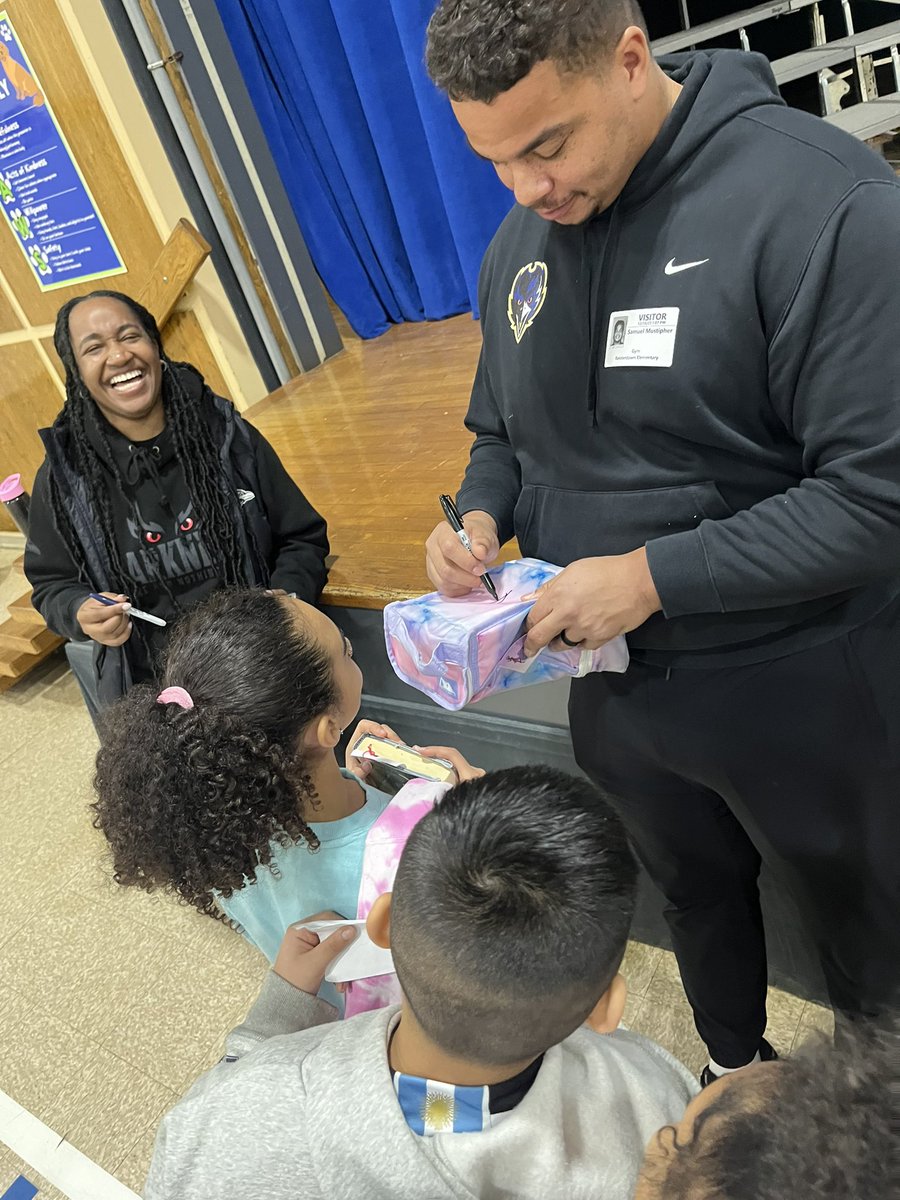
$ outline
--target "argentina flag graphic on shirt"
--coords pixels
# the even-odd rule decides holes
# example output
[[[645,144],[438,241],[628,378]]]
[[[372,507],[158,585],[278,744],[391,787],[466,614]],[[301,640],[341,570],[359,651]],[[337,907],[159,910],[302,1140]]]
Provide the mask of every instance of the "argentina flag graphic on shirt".
[[[490,1114],[490,1088],[485,1086],[459,1086],[397,1073],[394,1077],[394,1086],[407,1123],[414,1133],[424,1136],[446,1133],[477,1132],[490,1128],[507,1114]]]

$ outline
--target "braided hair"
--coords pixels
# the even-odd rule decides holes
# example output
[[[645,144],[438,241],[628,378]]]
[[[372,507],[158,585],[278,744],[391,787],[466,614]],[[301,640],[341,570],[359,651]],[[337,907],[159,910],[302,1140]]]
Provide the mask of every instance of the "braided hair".
[[[248,582],[236,526],[234,505],[230,485],[222,468],[218,448],[204,417],[204,408],[210,405],[213,395],[204,381],[200,397],[191,395],[182,382],[181,371],[195,369],[186,364],[172,362],[165,353],[157,324],[152,314],[131,297],[114,291],[98,290],[66,302],[57,313],[53,344],[65,370],[66,401],[53,426],[54,433],[64,434],[71,468],[86,485],[89,503],[96,514],[110,575],[109,586],[126,594],[140,608],[142,583],[130,573],[116,538],[106,468],[111,468],[117,489],[126,492],[126,484],[112,454],[108,452],[105,465],[88,435],[88,423],[109,451],[104,423],[81,375],[70,336],[69,321],[73,308],[86,301],[103,298],[115,300],[128,307],[157,348],[163,366],[162,397],[166,424],[172,429],[177,458],[184,472],[187,487],[205,529],[205,544],[223,584],[241,586]],[[84,551],[66,510],[59,481],[49,472],[50,503],[56,528],[70,547],[84,582],[92,582]]]

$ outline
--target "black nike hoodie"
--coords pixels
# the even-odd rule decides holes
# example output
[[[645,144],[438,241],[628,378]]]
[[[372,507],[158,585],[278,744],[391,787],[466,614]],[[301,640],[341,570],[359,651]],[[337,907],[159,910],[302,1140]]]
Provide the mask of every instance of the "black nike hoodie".
[[[665,665],[699,666],[762,660],[828,639],[878,613],[900,589],[900,352],[895,297],[900,276],[900,184],[882,158],[826,122],[784,106],[765,58],[736,50],[670,56],[659,63],[684,88],[658,136],[611,207],[579,227],[557,226],[518,206],[509,213],[485,256],[480,282],[483,347],[466,424],[476,436],[459,500],[461,510],[484,509],[496,518],[502,541],[516,533],[523,553],[564,565],[583,557],[620,554],[643,546],[664,609],[628,637],[633,657]],[[658,324],[659,365],[653,365],[653,335],[632,336],[642,321]]]

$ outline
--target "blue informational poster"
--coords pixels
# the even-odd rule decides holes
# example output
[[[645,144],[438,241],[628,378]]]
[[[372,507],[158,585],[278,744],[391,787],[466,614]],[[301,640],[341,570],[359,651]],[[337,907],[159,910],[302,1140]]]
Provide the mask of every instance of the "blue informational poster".
[[[122,273],[126,270],[6,12],[0,9],[0,206],[28,260],[42,292]]]

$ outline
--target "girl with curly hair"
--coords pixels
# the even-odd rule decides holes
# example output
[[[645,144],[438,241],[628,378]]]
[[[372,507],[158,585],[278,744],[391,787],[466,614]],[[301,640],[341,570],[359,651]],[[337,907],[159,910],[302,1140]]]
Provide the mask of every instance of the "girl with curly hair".
[[[363,681],[348,639],[324,613],[301,600],[260,590],[228,590],[213,595],[184,618],[171,635],[160,689],[139,684],[104,715],[95,779],[94,825],[105,834],[112,851],[115,878],[120,884],[173,892],[203,913],[232,922],[273,962],[288,925],[323,909],[356,918],[367,835],[392,799],[365,782],[369,764],[353,760],[353,771],[339,767],[334,751],[359,709]],[[434,747],[424,753],[451,758],[460,779],[482,775],[456,751]],[[353,733],[398,738],[388,726],[363,721]]]

